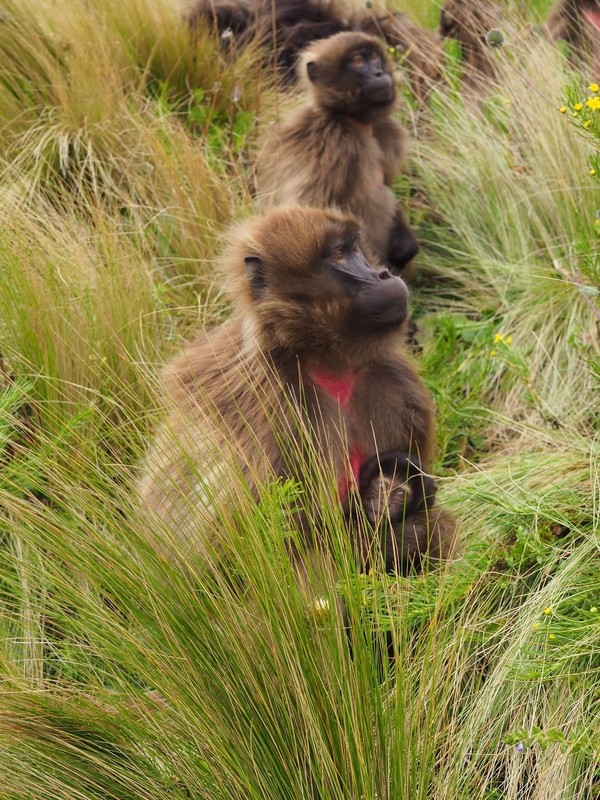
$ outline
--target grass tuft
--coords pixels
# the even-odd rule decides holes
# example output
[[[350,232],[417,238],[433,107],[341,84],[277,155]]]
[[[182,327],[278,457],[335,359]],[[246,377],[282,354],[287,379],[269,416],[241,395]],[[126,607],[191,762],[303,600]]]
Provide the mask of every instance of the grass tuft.
[[[425,265],[444,280],[440,287],[434,281],[425,301],[441,318],[432,323],[434,336],[450,327],[454,338],[468,345],[454,352],[461,372],[479,374],[484,403],[499,413],[488,434],[496,439],[511,438],[514,422],[560,428],[568,423],[590,431],[598,420],[593,396],[597,381],[588,363],[598,358],[597,326],[600,309],[593,310],[597,278],[596,187],[586,168],[590,147],[559,112],[565,85],[574,78],[566,70],[563,58],[547,43],[536,39],[514,44],[513,51],[500,64],[499,88],[476,103],[470,97],[448,91],[434,96],[428,136],[413,146],[413,164],[419,184],[435,206],[437,218],[423,229],[428,245]]]

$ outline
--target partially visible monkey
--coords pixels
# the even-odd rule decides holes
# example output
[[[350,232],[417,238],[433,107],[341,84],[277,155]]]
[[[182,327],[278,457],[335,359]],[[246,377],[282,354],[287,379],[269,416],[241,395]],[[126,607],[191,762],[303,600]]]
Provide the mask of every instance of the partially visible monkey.
[[[302,55],[300,70],[309,94],[309,100],[272,129],[264,142],[257,162],[256,183],[258,196],[264,206],[297,202],[316,207],[336,207],[357,217],[363,223],[365,247],[378,259],[396,272],[405,270],[418,251],[418,244],[390,187],[399,169],[405,146],[405,133],[392,114],[396,95],[390,63],[377,39],[362,33],[342,33],[315,43]]]
[[[188,18],[193,27],[205,20],[222,36],[225,31],[230,32],[236,37],[236,47],[242,47],[251,42],[257,43],[264,48],[267,64],[277,69],[284,83],[292,82],[296,75],[296,60],[298,53],[315,40],[326,38],[336,33],[351,30],[353,26],[350,15],[340,13],[339,4],[328,2],[306,2],[302,0],[198,0],[191,5]]]
[[[199,24],[201,20],[205,20],[221,35],[227,31],[237,37],[252,38],[247,35],[254,25],[256,18],[255,4],[241,0],[219,0],[215,2],[211,0],[201,0],[201,2],[195,3],[188,12],[188,20],[193,27]]]
[[[568,44],[572,54],[577,58],[584,59],[592,58],[597,69],[600,65],[600,0],[558,0],[551,9],[547,24],[551,38],[555,40],[563,40]]]
[[[147,460],[141,491],[143,505],[167,525],[180,548],[204,551],[220,537],[222,528],[214,522],[218,509],[229,509],[236,500],[226,494],[233,470],[242,476],[254,496],[258,484],[289,476],[308,488],[310,471],[335,476],[339,500],[360,561],[372,560],[374,547],[353,513],[361,474],[377,456],[384,472],[398,470],[398,452],[411,453],[426,473],[429,468],[434,444],[432,400],[403,349],[403,329],[407,315],[407,289],[402,279],[372,268],[361,251],[358,222],[339,213],[296,207],[275,209],[241,227],[233,237],[226,261],[235,306],[231,319],[211,332],[202,332],[166,370],[171,412]],[[434,560],[448,556],[454,543],[454,518],[433,504],[433,489],[426,483],[423,498],[408,507],[403,527],[404,546],[400,553],[381,544],[387,568],[400,572],[427,553]],[[299,530],[311,537],[319,533],[307,528],[306,516],[312,495],[307,488],[305,512],[298,515]],[[309,444],[317,458],[310,462],[304,455]],[[411,473],[410,490],[419,493]],[[396,514],[396,537],[401,536]]]
[[[190,6],[189,19],[195,26],[203,19],[209,22],[221,36],[228,29],[236,38],[236,45],[243,46],[252,40],[263,46],[270,62],[276,68],[284,83],[295,81],[298,55],[312,42],[329,37],[337,33],[357,30],[379,35],[405,55],[412,88],[418,98],[423,98],[433,82],[440,77],[444,57],[437,35],[414,24],[403,14],[388,12],[382,3],[371,4],[367,9],[366,4],[343,0],[213,0],[198,0]]]
[[[346,13],[340,13],[339,7],[330,2],[304,2],[304,0],[276,0],[263,0],[255,25],[255,37],[272,55],[273,66],[277,68],[284,83],[292,83],[296,77],[297,60],[299,53],[314,41],[328,38],[333,35],[353,28],[352,18]]]
[[[469,85],[475,84],[482,79],[495,78],[495,70],[492,49],[487,42],[487,35],[491,29],[502,28],[503,18],[500,8],[489,0],[448,0],[441,9],[439,30],[442,37],[455,39],[460,44],[462,56],[466,66],[464,80]]]

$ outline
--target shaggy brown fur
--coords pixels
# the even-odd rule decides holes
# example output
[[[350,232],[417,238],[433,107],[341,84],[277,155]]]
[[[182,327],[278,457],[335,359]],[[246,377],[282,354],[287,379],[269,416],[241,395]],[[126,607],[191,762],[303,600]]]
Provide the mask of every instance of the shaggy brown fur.
[[[352,214],[363,222],[366,245],[376,258],[399,271],[417,254],[418,246],[390,187],[399,169],[405,146],[405,133],[393,116],[394,96],[391,66],[377,40],[363,33],[342,33],[314,44],[302,55],[300,71],[310,99],[279,124],[272,128],[262,146],[257,163],[256,180],[257,192],[263,207],[297,202],[315,207],[335,207]],[[379,53],[392,87],[391,100],[379,104],[363,94],[359,76],[348,67],[349,56],[362,47]]]
[[[493,52],[487,43],[486,36],[491,29],[502,28],[502,13],[498,6],[488,0],[448,0],[442,8],[440,16],[440,33],[442,37],[455,39],[460,45],[463,59],[466,65],[464,80],[467,84],[475,84],[484,79],[494,78],[495,74]]]
[[[329,37],[339,32],[360,30],[383,37],[388,43],[406,54],[406,61],[413,90],[418,97],[423,97],[433,82],[440,77],[444,57],[437,35],[415,25],[404,14],[389,14],[381,3],[368,10],[364,4],[343,0],[198,0],[192,7],[189,16],[193,26],[206,19],[221,36],[225,30],[230,29],[240,47],[251,41],[257,42],[264,47],[268,62],[277,69],[284,82],[295,81],[298,55],[312,42]]]
[[[553,7],[548,18],[548,28],[551,38],[555,40],[562,40],[568,43],[572,54],[575,58],[592,59],[597,68],[600,64],[600,0],[558,0]]]
[[[372,271],[355,243],[358,227],[354,220],[336,213],[293,207],[275,210],[244,225],[234,237],[226,261],[235,308],[229,321],[212,331],[202,332],[166,370],[171,412],[148,459],[141,491],[144,506],[171,530],[179,549],[212,550],[220,530],[214,519],[241,501],[238,493],[227,494],[234,474],[242,475],[252,497],[258,485],[281,476],[293,477],[306,487],[305,513],[298,516],[299,528],[314,537],[315,513],[310,523],[311,474],[336,476],[339,499],[363,565],[372,555],[373,533],[366,537],[355,513],[359,468],[379,451],[398,450],[412,454],[427,472],[434,444],[432,402],[403,347],[403,320],[406,315],[406,288],[400,278]],[[428,551],[433,558],[446,556],[452,547],[454,523],[444,510],[420,508],[398,527],[381,542],[382,550],[396,553],[387,566],[401,570]],[[383,299],[360,313],[356,306],[368,295],[345,290],[348,272],[330,266],[347,240]],[[381,314],[392,314],[382,328]]]
[[[199,25],[201,21],[206,21],[221,35],[226,31],[230,32],[237,37],[251,38],[250,33],[256,21],[256,12],[257,4],[246,0],[201,0],[193,5],[188,14],[188,19],[192,27]]]
[[[266,64],[276,69],[285,83],[295,80],[297,54],[313,41],[326,38],[339,32],[352,30],[353,26],[350,16],[341,14],[339,4],[298,0],[239,0],[200,0],[192,6],[189,18],[192,25],[198,25],[201,20],[207,20],[221,36],[229,30],[234,34],[236,47],[242,47],[251,42],[257,43],[264,48]]]

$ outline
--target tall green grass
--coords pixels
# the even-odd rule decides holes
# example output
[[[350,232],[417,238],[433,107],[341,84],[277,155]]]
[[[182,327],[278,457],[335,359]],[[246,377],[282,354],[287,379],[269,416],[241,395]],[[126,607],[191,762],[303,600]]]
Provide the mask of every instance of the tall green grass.
[[[159,260],[169,287],[205,281],[208,261],[218,250],[218,235],[248,203],[248,180],[242,158],[253,138],[256,113],[267,94],[253,50],[225,56],[216,40],[200,27],[194,37],[168,1],[125,3],[13,3],[8,1],[0,31],[0,165],[4,184],[14,184],[14,193],[26,200],[41,192],[55,205],[74,204],[93,218],[99,208],[140,240],[136,246]],[[177,293],[178,301],[185,299],[185,292]]]
[[[430,308],[454,315],[458,339],[465,335],[470,346],[460,352],[460,369],[468,373],[470,365],[484,373],[486,404],[499,413],[492,434],[502,440],[510,436],[515,422],[556,427],[573,424],[592,431],[597,423],[596,389],[598,379],[590,365],[599,358],[596,286],[598,281],[596,216],[598,195],[596,181],[588,174],[589,142],[579,135],[559,111],[567,84],[577,80],[583,92],[590,78],[568,72],[564,58],[544,41],[532,37],[506,44],[507,53],[498,57],[498,88],[482,95],[478,101],[458,93],[440,92],[433,99],[427,134],[413,146],[413,164],[418,182],[437,214],[426,223],[423,233],[429,248],[425,257],[426,265],[442,278],[442,284],[433,283],[427,302]]]
[[[263,487],[260,505],[249,504],[237,473],[226,477],[234,501],[215,522],[228,545],[226,564],[189,556],[184,570],[154,551],[151,540],[166,535],[139,513],[134,497],[144,452],[161,404],[155,373],[192,328],[217,324],[228,310],[212,265],[228,222],[249,209],[248,152],[272,96],[254,53],[226,53],[201,29],[193,40],[165,0],[56,3],[6,3],[0,30],[0,160],[3,166],[0,220],[0,796],[9,800],[224,798],[576,800],[598,797],[600,659],[598,382],[597,293],[596,188],[587,172],[588,147],[558,111],[566,86],[589,78],[568,72],[560,56],[540,41],[509,42],[499,57],[499,88],[472,101],[455,88],[439,89],[417,116],[410,165],[412,215],[426,244],[412,298],[420,329],[421,366],[438,408],[440,501],[458,514],[462,547],[456,559],[438,570],[407,578],[357,573],[326,481],[305,488],[288,483]],[[312,558],[313,589],[300,584],[286,554],[292,532],[284,508],[315,499],[336,566],[335,578]],[[434,18],[433,3],[418,12]]]
[[[543,797],[591,797],[597,757],[598,604],[597,495],[597,448],[576,435],[557,452],[552,448],[493,463],[444,487],[445,501],[461,510],[467,542],[460,560],[437,573],[399,580],[381,574],[357,576],[334,518],[330,522],[340,577],[313,598],[301,590],[285,553],[288,531],[280,510],[296,493],[291,485],[266,490],[254,515],[220,520],[229,543],[227,574],[206,560],[181,573],[148,546],[148,532],[130,511],[130,470],[90,444],[89,433],[72,420],[52,439],[48,437],[30,449],[28,467],[14,465],[2,488],[3,509],[11,531],[3,552],[5,686],[2,721],[3,791],[6,797],[160,797],[169,792],[181,797],[463,797],[520,796],[532,783]],[[394,666],[381,665],[386,630],[393,634]],[[47,456],[55,450],[72,453],[65,463],[52,463]],[[341,618],[337,598],[343,597],[346,615]]]

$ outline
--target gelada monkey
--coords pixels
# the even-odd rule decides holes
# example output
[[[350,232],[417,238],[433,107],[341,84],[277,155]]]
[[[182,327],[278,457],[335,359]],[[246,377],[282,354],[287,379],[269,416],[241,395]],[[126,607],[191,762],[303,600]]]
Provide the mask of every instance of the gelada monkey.
[[[392,451],[374,456],[362,464],[359,476],[360,495],[366,517],[379,534],[379,540],[385,555],[386,564],[394,566],[394,570],[398,572],[398,565],[403,566],[405,571],[419,566],[421,557],[427,550],[427,540],[420,540],[420,530],[411,527],[411,521],[433,509],[437,488],[434,480],[423,472],[418,459],[403,451]]]
[[[404,14],[389,12],[383,2],[366,3],[349,0],[198,0],[188,7],[188,18],[193,27],[206,22],[221,36],[224,43],[237,49],[251,43],[259,43],[268,66],[273,66],[284,83],[295,82],[298,56],[312,42],[329,37],[339,32],[360,31],[378,35],[401,53],[409,73],[410,84],[416,96],[422,99],[433,83],[440,79],[444,58],[438,35],[416,25]]]
[[[390,63],[377,39],[362,33],[342,33],[315,43],[302,54],[300,70],[308,93],[308,101],[272,129],[263,144],[257,162],[256,177],[257,193],[263,206],[288,204],[296,202],[316,207],[335,207],[351,214],[363,223],[363,243],[368,253],[397,273],[407,274],[410,263],[418,251],[418,244],[391,189],[405,150],[405,133],[393,115],[396,92]]]
[[[495,78],[496,73],[492,48],[488,45],[487,38],[489,31],[505,25],[500,7],[489,0],[448,0],[441,9],[439,31],[442,38],[453,38],[459,43],[463,60],[465,64],[465,72],[463,80],[468,86],[479,86],[481,82]]]
[[[219,508],[227,510],[236,499],[227,494],[233,468],[257,500],[257,486],[279,477],[292,478],[306,487],[311,469],[334,478],[338,496],[359,561],[364,564],[379,545],[388,570],[401,571],[427,553],[433,559],[445,557],[453,547],[454,523],[450,514],[434,505],[432,488],[410,506],[400,533],[397,516],[394,537],[403,537],[402,548],[365,536],[358,515],[360,473],[378,456],[383,474],[398,472],[399,453],[408,453],[425,473],[429,469],[434,442],[432,400],[405,351],[403,330],[407,315],[407,288],[402,279],[370,265],[362,250],[358,222],[337,212],[292,207],[275,209],[244,224],[233,235],[224,260],[234,301],[231,319],[213,330],[201,332],[165,371],[171,411],[148,457],[141,489],[144,506],[168,528],[179,550],[217,551],[219,544],[205,537],[218,537],[223,527],[214,523]],[[298,512],[299,535],[307,535],[309,547],[318,534]],[[318,458],[306,461],[307,441]],[[420,490],[409,473],[409,488],[418,494]]]

